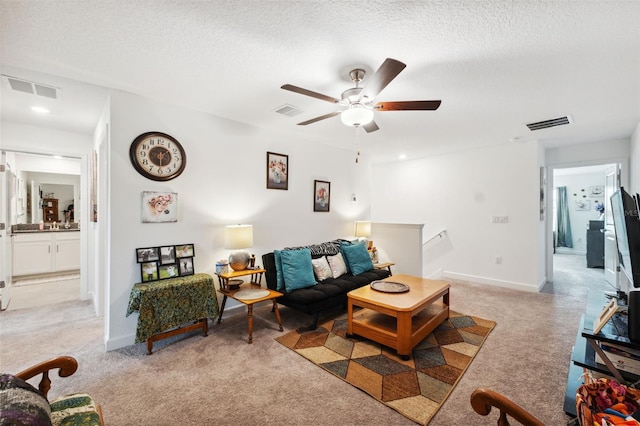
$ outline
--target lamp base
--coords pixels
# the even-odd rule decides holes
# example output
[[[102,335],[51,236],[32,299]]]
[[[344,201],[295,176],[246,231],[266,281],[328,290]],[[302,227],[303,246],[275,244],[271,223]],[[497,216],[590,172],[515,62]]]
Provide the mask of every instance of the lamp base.
[[[246,251],[237,251],[232,253],[229,257],[229,266],[235,271],[239,271],[246,270],[249,264],[251,258],[250,254]]]

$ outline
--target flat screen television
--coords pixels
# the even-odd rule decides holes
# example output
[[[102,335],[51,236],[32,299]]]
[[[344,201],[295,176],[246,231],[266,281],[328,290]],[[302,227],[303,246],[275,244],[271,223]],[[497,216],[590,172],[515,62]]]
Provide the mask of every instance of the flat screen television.
[[[611,204],[611,208],[620,260],[620,268],[629,281],[631,287],[640,287],[640,219],[638,210],[638,201],[636,197],[632,196],[621,187],[610,198]]]

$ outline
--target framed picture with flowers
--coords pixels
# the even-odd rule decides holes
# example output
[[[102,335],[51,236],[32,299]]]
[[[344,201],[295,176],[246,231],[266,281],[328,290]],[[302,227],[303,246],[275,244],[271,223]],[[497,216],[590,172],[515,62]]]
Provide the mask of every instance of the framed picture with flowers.
[[[267,152],[267,189],[273,189],[288,190],[288,155],[280,154],[271,152]]]
[[[314,180],[314,212],[330,212],[330,182],[326,181]]]

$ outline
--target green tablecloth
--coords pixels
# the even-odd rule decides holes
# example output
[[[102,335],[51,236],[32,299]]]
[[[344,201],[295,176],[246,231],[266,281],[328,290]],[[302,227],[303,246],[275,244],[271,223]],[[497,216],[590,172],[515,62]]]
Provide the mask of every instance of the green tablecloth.
[[[215,318],[219,312],[217,297],[213,279],[210,275],[201,273],[193,275],[144,283],[136,283],[131,290],[127,312],[127,316],[134,312],[139,312],[135,343],[140,343],[154,335],[203,318]]]

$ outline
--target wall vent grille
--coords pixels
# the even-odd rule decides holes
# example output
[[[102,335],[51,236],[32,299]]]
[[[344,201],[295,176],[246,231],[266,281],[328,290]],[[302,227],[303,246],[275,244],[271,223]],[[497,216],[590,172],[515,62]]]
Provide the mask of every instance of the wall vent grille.
[[[563,125],[569,124],[573,122],[571,116],[567,115],[547,120],[531,123],[525,125],[532,131]]]
[[[2,77],[12,90],[44,97],[57,100],[59,88],[38,83],[5,75],[2,75]]]
[[[304,112],[300,109],[294,106],[288,104],[284,104],[276,109],[275,112],[284,115],[291,117],[296,116],[303,113]]]

